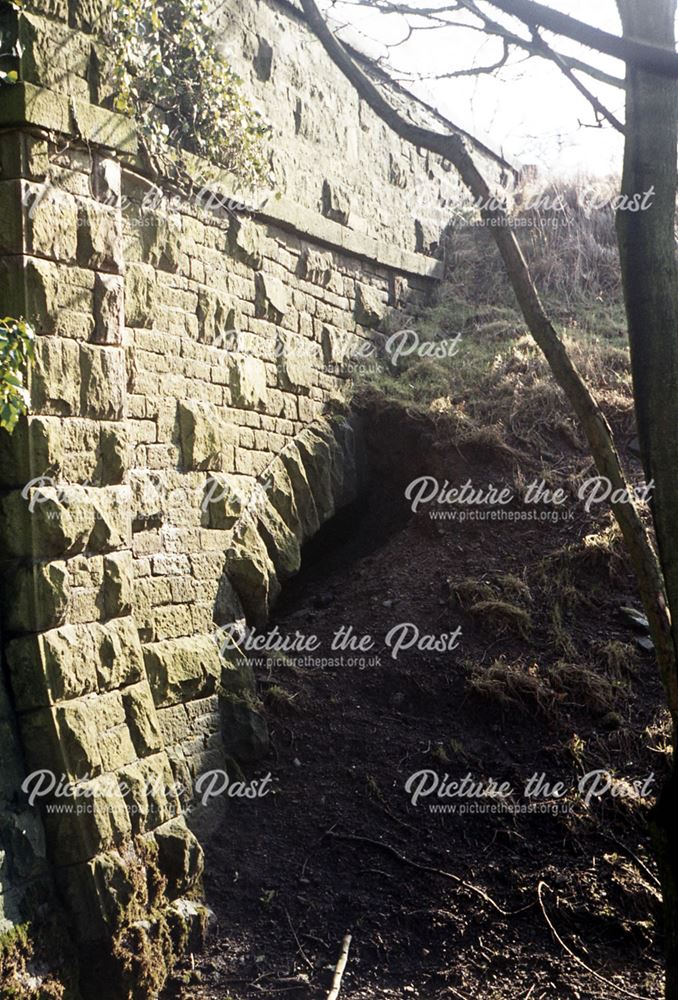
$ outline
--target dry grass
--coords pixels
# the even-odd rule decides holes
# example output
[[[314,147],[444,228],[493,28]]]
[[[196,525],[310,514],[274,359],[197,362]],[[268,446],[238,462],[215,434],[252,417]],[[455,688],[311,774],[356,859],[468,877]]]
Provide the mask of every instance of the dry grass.
[[[446,246],[446,281],[439,290],[437,302],[413,325],[421,341],[439,341],[461,336],[455,356],[440,360],[422,359],[415,354],[401,359],[397,370],[387,365],[372,371],[356,389],[359,397],[366,393],[400,403],[410,409],[436,417],[459,446],[478,441],[485,449],[508,454],[538,449],[547,459],[565,443],[584,456],[588,450],[566,399],[553,380],[548,365],[526,329],[489,231],[472,226],[450,231]],[[624,310],[620,285],[613,215],[609,209],[590,210],[582,203],[584,184],[557,185],[565,209],[561,212],[532,212],[531,227],[518,230],[537,285],[576,365],[596,392],[613,425],[631,438],[634,432],[632,390]],[[397,313],[387,322],[387,332],[413,324]],[[535,192],[524,192],[524,201],[532,199]],[[552,198],[556,190],[546,190],[544,194]]]
[[[503,708],[513,708],[528,713],[537,708],[545,717],[553,717],[560,696],[555,692],[536,663],[527,664],[521,661],[511,663],[502,657],[493,662],[488,668],[478,667],[474,668],[467,680],[467,688],[472,694],[494,703]]]

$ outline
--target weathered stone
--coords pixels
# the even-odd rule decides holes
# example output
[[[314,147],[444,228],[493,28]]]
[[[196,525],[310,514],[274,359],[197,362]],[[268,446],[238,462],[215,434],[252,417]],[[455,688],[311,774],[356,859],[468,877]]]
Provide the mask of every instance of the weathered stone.
[[[280,455],[291,484],[298,515],[298,528],[300,541],[306,541],[318,531],[321,522],[314,495],[300,451],[295,443],[290,443]]]
[[[178,403],[177,409],[183,461],[186,469],[199,470],[230,471],[234,465],[236,433],[219,415],[217,410],[211,404],[194,401]]]
[[[129,466],[129,442],[128,435],[125,425],[121,423],[101,426],[99,446],[101,459],[101,480],[103,485],[112,485],[119,484],[126,478]]]
[[[242,603],[248,618],[256,625],[262,625],[267,621],[272,606],[280,592],[280,584],[277,578],[274,567],[262,538],[254,528],[246,522],[241,522],[233,534],[233,540],[226,552],[226,567],[228,575]]]
[[[106,625],[92,625],[96,651],[95,662],[99,685],[102,690],[112,690],[138,682],[144,675],[144,662],[138,632],[133,618],[127,617],[111,620]]]
[[[439,248],[440,234],[439,228],[424,220],[415,219],[415,249],[417,253],[432,254],[436,254]]]
[[[239,259],[255,270],[260,270],[263,263],[262,243],[257,225],[245,218],[234,217],[231,223],[229,234],[232,253]]]
[[[121,166],[118,160],[110,157],[95,153],[93,163],[93,171],[94,195],[98,201],[111,207],[118,207],[121,196]]]
[[[128,327],[150,327],[154,325],[158,303],[158,292],[154,270],[150,265],[139,263],[128,264],[125,275],[125,321]]]
[[[322,210],[325,217],[330,219],[343,225],[347,225],[349,220],[351,204],[350,200],[350,196],[346,188],[336,183],[325,180],[323,185],[322,202]]]
[[[356,499],[358,492],[358,476],[355,453],[355,433],[349,421],[342,417],[338,417],[329,422],[319,422],[314,425],[313,432],[325,442],[329,448],[333,503],[335,510]]]
[[[6,653],[11,675],[15,701],[20,711],[49,706],[61,701],[83,696],[98,689],[94,641],[91,629],[87,626],[68,625],[37,635],[14,640],[7,645]]]
[[[389,155],[389,179],[390,183],[402,189],[406,189],[408,181],[409,164],[401,157],[391,152]]]
[[[159,209],[142,213],[143,225],[140,230],[144,248],[144,260],[151,264],[154,268],[174,273],[178,270],[180,261],[180,229],[174,217],[167,218],[164,213],[165,209],[162,205]]]
[[[218,625],[223,625],[227,623],[243,620],[245,616],[242,604],[228,576],[224,573],[220,577],[212,613],[213,620]]]
[[[265,409],[267,398],[266,367],[262,361],[249,355],[233,358],[230,367],[230,385],[233,405],[247,409]]]
[[[260,36],[258,39],[258,46],[256,55],[254,59],[254,68],[259,81],[266,82],[270,80],[272,73],[273,60],[274,50],[272,45],[264,38]]]
[[[358,344],[357,338],[352,338],[344,331],[340,331],[327,325],[323,325],[321,333],[321,343],[324,363],[326,367],[333,369],[340,369],[345,362],[350,352],[352,341]]]
[[[139,834],[152,830],[176,817],[180,810],[179,800],[173,787],[174,781],[172,772],[167,756],[163,753],[131,764],[120,771],[118,777],[130,814],[134,833]]]
[[[102,759],[103,737],[110,730],[125,723],[125,717],[121,696],[117,691],[106,694],[78,699],[64,703],[53,710],[59,736],[59,742],[68,772],[74,779],[83,779],[102,773],[104,766]]]
[[[356,288],[356,296],[355,311],[356,321],[362,325],[370,328],[377,327],[384,318],[386,314],[386,308],[376,292],[373,288],[361,283],[357,283]]]
[[[107,619],[130,613],[132,609],[133,597],[133,565],[131,552],[127,551],[106,556],[104,560],[104,609]]]
[[[297,535],[301,538],[301,518],[297,505],[294,491],[291,480],[282,457],[279,454],[267,468],[265,479],[265,488],[269,501],[284,521]],[[285,451],[290,446],[286,446]]]
[[[116,846],[123,846],[132,833],[132,827],[125,799],[122,794],[117,780],[111,773],[82,781],[75,790],[75,794],[58,800],[59,806],[71,806],[69,810],[47,812],[46,823],[48,839],[55,862],[59,865],[74,865],[90,859],[101,852]]]
[[[145,680],[124,690],[123,699],[129,730],[138,756],[144,758],[159,751],[163,748],[163,743],[158,716],[150,687],[148,681]]]
[[[289,526],[264,493],[259,502],[254,509],[251,516],[266,546],[268,553],[275,568],[276,573],[280,580],[285,580],[298,572],[301,565],[301,554],[299,540],[295,531],[296,525]]]
[[[62,625],[65,620],[70,598],[70,590],[65,562],[51,562],[27,566],[21,566],[5,574],[3,584],[5,616],[4,625],[6,631],[10,633],[21,633],[46,630]]]
[[[82,414],[105,420],[115,420],[122,417],[126,394],[126,368],[124,351],[116,347],[108,347],[82,344],[80,348],[81,400]]]
[[[94,296],[95,322],[94,341],[98,344],[119,346],[123,344],[124,324],[124,289],[123,280],[118,274],[96,274]]]
[[[278,357],[278,367],[281,386],[286,389],[293,391],[302,391],[307,392],[313,386],[317,376],[315,361],[311,345],[301,337],[288,333],[281,336],[282,348]]]
[[[18,22],[18,40],[20,45],[22,78],[53,90],[62,90],[82,98],[89,98],[89,92],[86,79],[89,48],[86,39],[70,31],[68,27],[24,11]]]
[[[331,255],[322,253],[307,246],[303,251],[300,258],[298,272],[300,277],[324,287],[328,287],[331,283],[334,267]]]
[[[267,754],[269,746],[268,730],[264,715],[251,698],[230,696],[222,698],[222,737],[225,751],[242,763],[254,762]]]
[[[73,261],[76,256],[78,240],[78,209],[74,198],[63,191],[45,186],[40,189],[29,187],[25,192],[27,209],[25,213],[26,237],[27,250],[30,254],[67,262]]]
[[[229,346],[229,335],[234,335],[237,318],[235,309],[231,301],[220,292],[207,288],[200,291],[198,298],[197,316],[200,326],[201,340],[206,343],[225,348]]]
[[[158,859],[160,867],[168,882],[169,893],[175,897],[189,890],[201,876],[204,866],[204,858],[202,849],[196,838],[188,829],[183,818],[177,818],[155,830],[153,835],[158,847]]]
[[[153,694],[154,701],[157,706],[164,707],[201,697],[214,692],[220,680],[222,667],[218,647],[210,636],[193,636],[195,637],[166,640],[144,646],[144,657],[147,673]]]
[[[78,415],[80,408],[79,351],[78,343],[54,337],[41,337],[36,341],[35,360],[31,373],[31,394],[33,411],[63,416]]]
[[[80,202],[78,213],[78,260],[81,266],[116,274],[120,271],[123,264],[121,219],[118,210],[93,202]]]
[[[308,481],[312,491],[321,525],[335,513],[335,504],[332,474],[332,457],[328,443],[317,432],[310,428],[305,428],[295,440],[307,473]]]
[[[207,939],[210,924],[214,922],[215,918],[211,910],[204,904],[192,899],[181,898],[173,901],[167,910],[166,917],[175,948],[182,949],[187,953],[199,953],[204,950]]]
[[[256,276],[256,291],[258,315],[269,318],[275,322],[279,322],[289,310],[289,298],[288,291],[280,279],[271,275],[260,272]]]
[[[229,474],[214,474],[207,482],[202,504],[208,526],[217,530],[231,530],[240,520],[258,501],[262,488],[260,483],[252,477]]]
[[[128,549],[131,545],[131,523],[130,510],[131,492],[128,486],[112,486],[90,491],[90,501],[94,508],[94,526],[89,539],[89,545],[95,552],[104,552],[116,549]]]
[[[8,494],[0,500],[0,537],[9,556],[41,558],[67,555],[84,549],[93,527],[94,511],[87,498],[87,492],[84,488],[34,485]],[[34,482],[49,482],[48,477]]]

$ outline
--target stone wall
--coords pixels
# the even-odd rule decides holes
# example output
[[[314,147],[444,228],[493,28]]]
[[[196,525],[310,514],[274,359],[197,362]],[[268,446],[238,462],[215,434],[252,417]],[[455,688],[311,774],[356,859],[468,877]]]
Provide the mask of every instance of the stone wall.
[[[458,185],[444,163],[405,148],[357,100],[290,6],[270,2],[225,5],[223,41],[274,126],[272,157],[282,198],[271,198],[258,213],[237,212],[183,197],[150,207],[148,193],[159,186],[143,168],[132,123],[106,109],[106,51],[93,31],[100,8],[90,0],[45,0],[34,13],[4,12],[2,65],[17,67],[22,82],[2,90],[0,152],[0,281],[3,315],[26,316],[38,334],[30,382],[31,410],[12,434],[0,434],[3,678],[0,688],[0,745],[6,765],[0,784],[0,926],[32,917],[30,887],[45,876],[45,855],[66,916],[88,956],[83,992],[101,994],[98,962],[135,932],[160,968],[200,933],[206,914],[193,901],[203,864],[192,790],[199,774],[218,767],[251,766],[266,750],[267,733],[250,669],[220,650],[216,628],[236,620],[263,625],[284,581],[299,570],[303,543],[358,493],[355,430],[343,410],[350,352],[394,312],[407,320],[429,299],[441,267],[432,250]],[[26,774],[46,770],[70,783],[65,810],[55,793],[30,812],[20,786]],[[160,871],[167,885],[161,899],[140,888],[139,867]],[[127,996],[120,979],[111,995]]]

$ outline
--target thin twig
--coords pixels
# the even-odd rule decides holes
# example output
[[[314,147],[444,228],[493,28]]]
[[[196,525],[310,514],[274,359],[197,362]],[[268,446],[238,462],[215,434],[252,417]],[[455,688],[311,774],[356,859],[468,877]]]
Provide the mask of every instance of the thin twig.
[[[552,892],[554,891],[544,882],[542,881],[538,883],[537,892],[540,907],[545,920],[556,940],[570,957],[580,966],[592,975],[599,981],[623,994],[636,1000],[651,1000],[651,998],[630,991],[611,980],[606,978],[589,967],[563,940],[558,933],[547,913],[545,907],[543,900],[543,890],[547,889]]]
[[[328,835],[336,839],[369,844],[378,848],[394,857],[403,864],[453,881],[460,886],[472,892],[489,904],[500,914],[507,917],[521,912],[530,907],[525,907],[520,910],[511,912],[504,909],[482,889],[445,870],[415,862],[400,853],[389,844],[359,835],[336,833],[328,830]]]
[[[310,969],[313,969],[313,964],[306,954],[297,934],[293,925],[287,908],[283,908],[289,925],[298,948],[298,951],[302,958]]]
[[[337,1000],[341,987],[343,975],[346,967],[352,937],[351,933],[346,933],[342,942],[342,947],[339,959],[336,966],[331,989],[326,1000]]]

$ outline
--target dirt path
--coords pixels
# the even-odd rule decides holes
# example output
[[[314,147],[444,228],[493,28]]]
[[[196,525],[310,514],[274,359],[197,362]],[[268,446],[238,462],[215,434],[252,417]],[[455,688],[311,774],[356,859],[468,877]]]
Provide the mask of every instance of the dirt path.
[[[261,996],[326,997],[345,931],[354,935],[341,995],[346,1000],[369,998],[448,998],[549,1000],[625,996],[612,985],[652,999],[661,994],[661,956],[652,928],[658,897],[641,804],[625,795],[606,795],[587,806],[569,791],[557,814],[530,805],[523,786],[535,773],[572,790],[586,773],[602,768],[637,781],[662,772],[662,697],[651,661],[633,653],[633,634],[618,612],[620,604],[634,602],[633,588],[611,544],[583,545],[583,536],[602,529],[578,510],[575,520],[553,523],[438,524],[422,513],[405,523],[386,521],[376,498],[359,525],[353,512],[309,551],[304,572],[285,592],[274,621],[282,633],[318,636],[315,658],[344,657],[331,665],[309,665],[301,654],[256,668],[270,717],[272,752],[247,777],[272,776],[274,792],[260,799],[229,801],[227,816],[207,847],[207,897],[219,920],[208,952],[181,970],[167,996],[245,1000]],[[511,784],[511,812],[496,800],[423,797],[414,805],[407,779],[425,769],[427,782],[464,779]],[[414,623],[422,636],[461,633],[457,648],[441,652],[412,648],[395,656],[384,640],[391,627]],[[341,626],[375,641],[365,652],[331,650],[331,641]],[[578,966],[555,939],[546,918],[573,952],[611,983],[603,983]],[[483,811],[463,815],[431,809],[435,804],[472,802]]]

